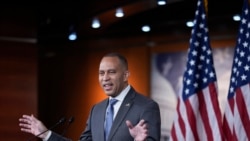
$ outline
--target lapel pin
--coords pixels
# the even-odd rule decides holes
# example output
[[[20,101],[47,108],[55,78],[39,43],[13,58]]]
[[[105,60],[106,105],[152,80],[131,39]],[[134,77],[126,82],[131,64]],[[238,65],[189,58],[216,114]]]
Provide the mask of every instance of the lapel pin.
[[[130,106],[130,103],[128,103],[124,106]]]

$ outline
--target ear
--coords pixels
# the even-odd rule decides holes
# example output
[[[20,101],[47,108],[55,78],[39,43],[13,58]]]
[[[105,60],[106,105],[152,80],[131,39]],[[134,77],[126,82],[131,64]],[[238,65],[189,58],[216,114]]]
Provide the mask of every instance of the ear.
[[[127,80],[128,80],[129,75],[130,77],[130,72],[129,71],[125,71],[124,75],[124,79]]]

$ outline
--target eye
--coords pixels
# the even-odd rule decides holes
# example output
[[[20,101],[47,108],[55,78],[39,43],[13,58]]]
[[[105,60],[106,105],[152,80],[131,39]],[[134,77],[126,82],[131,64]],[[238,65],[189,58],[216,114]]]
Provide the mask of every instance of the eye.
[[[103,73],[105,72],[101,71],[100,70],[99,75],[103,76],[105,74]]]
[[[112,70],[108,72],[110,73],[108,74],[115,74],[117,72],[113,70]]]

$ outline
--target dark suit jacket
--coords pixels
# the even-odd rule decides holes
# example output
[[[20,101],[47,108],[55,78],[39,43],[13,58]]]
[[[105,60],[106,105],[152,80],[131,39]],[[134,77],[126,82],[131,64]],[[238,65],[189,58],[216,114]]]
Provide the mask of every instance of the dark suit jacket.
[[[113,125],[111,129],[108,141],[135,141],[130,134],[127,126],[125,122],[126,120],[130,120],[134,126],[142,119],[146,120],[149,129],[147,141],[160,141],[161,127],[160,111],[158,104],[154,101],[138,93],[131,87],[128,93],[120,107],[120,108],[114,120]],[[93,106],[87,121],[86,127],[80,137],[80,141],[105,141],[104,132],[104,124],[106,108],[108,104],[108,99],[106,99],[101,102]],[[49,140],[50,141],[65,141],[65,138],[61,138],[58,134],[53,133]]]

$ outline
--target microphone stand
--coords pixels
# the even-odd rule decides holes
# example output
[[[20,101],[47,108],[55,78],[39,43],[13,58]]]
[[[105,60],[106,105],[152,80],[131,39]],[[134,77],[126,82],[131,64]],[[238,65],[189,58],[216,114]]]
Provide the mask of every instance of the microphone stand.
[[[74,120],[74,117],[73,116],[69,118],[67,126],[65,127],[61,135],[63,136],[66,132],[70,125]]]

